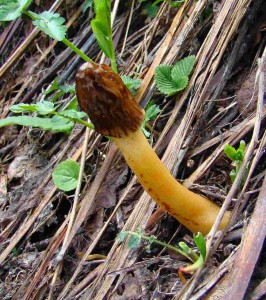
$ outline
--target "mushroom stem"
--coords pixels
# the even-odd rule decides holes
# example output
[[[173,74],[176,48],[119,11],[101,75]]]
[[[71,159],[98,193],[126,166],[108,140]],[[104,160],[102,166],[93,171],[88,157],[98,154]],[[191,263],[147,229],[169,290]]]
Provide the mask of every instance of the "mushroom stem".
[[[188,190],[175,179],[157,156],[140,129],[122,138],[111,138],[123,155],[129,165],[148,194],[161,206],[181,223],[193,232],[201,232],[205,235],[209,232],[219,212],[220,208],[212,202],[207,199]],[[229,212],[227,212],[220,225],[220,229],[223,229],[228,224],[229,218]]]
[[[178,182],[170,173],[160,160],[146,139],[140,128],[144,115],[144,110],[138,105],[130,92],[126,87],[119,76],[113,72],[109,67],[103,64],[99,65],[87,62],[81,66],[76,76],[76,83],[77,97],[81,108],[88,113],[96,131],[101,134],[110,136],[112,141],[115,143],[122,153],[128,164],[136,175],[144,188],[155,201],[185,226],[193,232],[200,232],[205,235],[209,232],[219,212],[219,207],[207,199],[188,190]],[[230,214],[227,211],[219,227],[221,229],[225,228],[228,223]]]

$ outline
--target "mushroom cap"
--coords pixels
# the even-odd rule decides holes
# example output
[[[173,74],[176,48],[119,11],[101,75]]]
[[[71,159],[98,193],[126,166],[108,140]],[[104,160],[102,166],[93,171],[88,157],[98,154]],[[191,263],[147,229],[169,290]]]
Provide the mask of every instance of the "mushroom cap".
[[[76,91],[79,104],[82,110],[88,114],[98,133],[109,136],[119,138],[126,136],[135,131],[141,126],[144,116],[144,111],[138,104],[131,93],[118,75],[113,72],[111,68],[104,64],[97,64],[89,62],[85,62],[79,69],[76,75]]]

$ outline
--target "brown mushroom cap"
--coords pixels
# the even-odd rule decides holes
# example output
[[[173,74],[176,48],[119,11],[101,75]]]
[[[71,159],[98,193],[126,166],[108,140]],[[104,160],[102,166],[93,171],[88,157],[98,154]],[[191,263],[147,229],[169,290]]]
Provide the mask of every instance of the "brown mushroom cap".
[[[79,69],[76,76],[76,91],[79,104],[82,110],[88,114],[98,133],[118,138],[126,136],[132,132],[136,131],[140,127],[144,117],[144,111],[138,104],[119,76],[113,72],[111,68],[104,64],[99,65],[91,62],[85,62]]]

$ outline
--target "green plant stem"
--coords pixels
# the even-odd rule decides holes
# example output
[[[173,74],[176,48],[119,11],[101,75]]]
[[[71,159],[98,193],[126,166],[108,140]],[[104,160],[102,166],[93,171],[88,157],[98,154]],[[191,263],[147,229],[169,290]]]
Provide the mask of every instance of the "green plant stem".
[[[68,119],[74,122],[80,123],[80,124],[84,125],[84,126],[94,130],[95,129],[94,125],[83,120],[78,118],[73,118],[69,116],[64,115],[56,112],[53,112],[54,115],[57,115]]]
[[[67,39],[65,37],[61,42],[63,43],[68,47],[74,52],[80,56],[83,60],[89,62],[94,62],[83,52]],[[25,9],[23,11],[24,15],[25,14],[31,18],[31,19],[35,21],[37,19],[32,13]]]
[[[181,242],[177,245],[179,245],[180,249],[186,253],[187,253],[187,255],[191,258],[189,259],[193,262],[196,262],[197,261],[199,257],[191,248],[186,245],[186,243],[182,242]]]
[[[111,59],[110,61],[111,63],[111,67],[113,71],[117,74],[118,74],[118,70],[116,60],[114,59],[115,60]]]
[[[184,256],[191,261],[194,262],[190,256],[185,252],[180,249],[166,243],[160,241],[152,237],[150,237],[144,236],[135,232],[127,231],[126,232],[132,235],[138,236],[139,237],[145,240],[146,240],[151,243],[155,243],[164,247],[180,254]]]
[[[90,62],[94,62],[78,48],[72,43],[67,39],[65,37],[62,41],[66,46],[72,49],[72,51],[73,51],[77,54],[85,61]]]
[[[32,19],[33,20],[35,21],[37,19],[32,13],[25,9],[24,8],[22,12]]]
[[[197,270],[202,267],[204,263],[204,260],[201,254],[200,256],[196,262],[189,266],[182,268],[180,268],[181,271],[187,273],[192,274]]]

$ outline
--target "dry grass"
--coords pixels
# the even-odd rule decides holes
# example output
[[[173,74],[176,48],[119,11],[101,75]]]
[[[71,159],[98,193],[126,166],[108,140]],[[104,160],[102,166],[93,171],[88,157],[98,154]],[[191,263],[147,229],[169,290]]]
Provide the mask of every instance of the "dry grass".
[[[207,239],[208,257],[206,264],[183,286],[177,275],[177,268],[187,263],[158,248],[148,255],[142,246],[137,250],[130,250],[126,242],[120,244],[113,238],[122,230],[134,231],[152,221],[150,232],[168,241],[191,240],[191,235],[169,216],[155,222],[151,216],[155,209],[155,203],[140,187],[114,146],[94,133],[77,126],[69,137],[15,126],[1,130],[1,149],[2,163],[0,199],[1,247],[0,262],[2,266],[0,289],[2,299],[200,299],[242,299],[248,291],[250,299],[258,299],[265,291],[265,281],[257,282],[257,287],[249,283],[262,249],[265,235],[266,192],[265,171],[265,71],[266,61],[265,38],[260,20],[263,1],[241,0],[215,1],[214,12],[207,14],[208,2],[187,0],[179,10],[170,8],[167,3],[162,3],[156,17],[151,20],[140,14],[142,10],[138,1],[127,1],[128,7],[118,1],[114,2],[113,25],[120,73],[129,75],[137,71],[143,81],[135,99],[144,105],[152,98],[162,109],[160,116],[154,123],[151,141],[166,166],[187,187],[210,197],[223,207]],[[38,101],[43,98],[42,90],[46,89],[57,75],[64,82],[73,83],[75,72],[81,62],[66,49],[39,33],[27,20],[11,22],[3,29],[0,38],[1,66],[0,70],[2,118],[9,114],[8,108],[15,103]],[[191,53],[196,55],[196,64],[188,86],[185,91],[166,101],[155,89],[153,78],[155,67],[160,64],[171,64]],[[98,61],[103,60],[94,40],[89,24],[90,15],[82,14],[80,1],[55,1],[51,9],[67,16],[70,38],[91,57]],[[66,195],[55,188],[51,180],[51,170],[67,157],[80,161],[85,170],[79,190]],[[229,177],[230,163],[223,154],[225,144],[237,145],[242,138],[247,142],[247,150],[244,162],[236,180],[231,184]],[[246,114],[238,109],[241,93],[234,97],[247,77],[245,96],[254,107]],[[216,233],[223,214],[229,207],[233,212],[229,231]],[[88,256],[96,253],[106,255],[105,259],[88,261]],[[250,170],[244,183],[242,179],[247,165]],[[72,98],[64,96],[63,103],[69,102]],[[14,168],[17,173],[12,178],[10,174]]]

